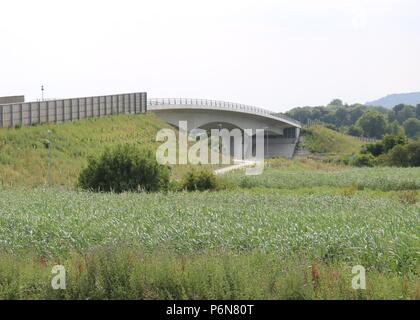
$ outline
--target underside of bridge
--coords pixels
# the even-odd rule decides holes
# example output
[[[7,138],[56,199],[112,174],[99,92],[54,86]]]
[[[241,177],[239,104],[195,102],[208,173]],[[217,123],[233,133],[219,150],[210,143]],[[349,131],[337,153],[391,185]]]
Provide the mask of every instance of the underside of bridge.
[[[300,132],[300,126],[272,117],[246,112],[242,112],[209,108],[195,108],[188,105],[185,109],[178,107],[161,105],[157,108],[148,108],[148,110],[153,112],[162,120],[176,127],[178,127],[180,121],[187,121],[188,131],[195,129],[202,129],[210,132],[211,129],[239,129],[244,133],[245,129],[252,130],[254,136],[257,129],[264,129],[264,154],[266,158],[279,157],[293,158],[293,156]],[[234,139],[231,138],[230,152],[233,157],[234,143]],[[254,142],[253,153],[255,153],[255,140]]]

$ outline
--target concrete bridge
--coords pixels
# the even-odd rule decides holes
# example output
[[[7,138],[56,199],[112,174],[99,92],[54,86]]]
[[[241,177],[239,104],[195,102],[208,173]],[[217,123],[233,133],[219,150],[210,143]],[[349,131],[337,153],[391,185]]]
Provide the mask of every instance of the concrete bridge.
[[[220,129],[225,128],[230,130],[234,128],[245,129],[264,129],[266,134],[265,155],[266,158],[281,156],[289,158],[293,157],[296,145],[300,134],[301,124],[295,120],[283,115],[275,115],[270,111],[252,106],[229,102],[203,99],[169,98],[171,99],[148,99],[147,104],[147,110],[153,112],[162,120],[174,126],[178,126],[179,121],[188,121],[188,131],[199,128],[204,130],[215,129]]]

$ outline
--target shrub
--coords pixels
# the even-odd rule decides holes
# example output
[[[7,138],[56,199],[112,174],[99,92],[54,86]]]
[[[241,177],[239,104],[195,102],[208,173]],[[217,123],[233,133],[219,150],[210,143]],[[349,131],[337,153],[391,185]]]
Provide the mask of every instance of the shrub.
[[[78,181],[78,185],[83,189],[108,192],[111,191],[118,193],[129,191],[140,191],[138,190],[153,191],[166,190],[169,183],[169,168],[158,164],[154,155],[154,152],[148,149],[139,149],[132,145],[120,145],[113,149],[106,149],[99,158],[89,158],[87,167],[81,171]]]
[[[350,126],[347,132],[347,134],[358,137],[361,137],[363,134],[363,130],[359,127],[355,125],[351,125],[353,126]]]
[[[388,154],[388,160],[390,165],[395,166],[404,167],[408,166],[408,152],[406,147],[401,145],[396,145]]]
[[[203,169],[197,170],[193,169],[185,175],[183,182],[183,189],[189,191],[217,190],[221,188],[221,182],[218,178],[213,172],[206,170],[201,170]]]
[[[383,140],[382,143],[383,147],[383,151],[386,153],[396,146],[397,145],[404,145],[407,143],[407,139],[405,136],[399,135],[385,135]]]
[[[380,142],[377,143],[367,144],[362,148],[361,153],[366,154],[370,154],[376,157],[384,153],[384,147],[382,143]]]
[[[369,153],[376,157],[387,153],[396,146],[399,145],[403,145],[407,144],[407,140],[405,136],[399,135],[392,135],[386,134],[388,135],[385,135],[382,141],[376,143],[368,144],[362,147],[361,153],[365,154],[369,154]]]
[[[374,164],[374,157],[370,154],[357,154],[352,161],[352,163],[354,166],[361,167],[372,167]]]
[[[409,165],[415,167],[419,167],[420,165],[420,141],[418,142],[413,142],[409,143],[406,147],[408,152],[408,157]]]

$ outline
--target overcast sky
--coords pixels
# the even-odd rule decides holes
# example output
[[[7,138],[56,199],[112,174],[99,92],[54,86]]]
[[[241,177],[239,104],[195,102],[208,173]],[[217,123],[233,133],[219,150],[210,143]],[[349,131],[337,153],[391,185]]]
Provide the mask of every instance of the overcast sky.
[[[392,93],[420,91],[420,0],[339,0],[156,0],[150,1],[62,0],[0,0],[0,96],[22,94],[29,100],[40,98],[40,85],[45,85],[47,98],[58,98],[145,91],[152,97],[184,97],[218,99],[260,106],[276,111],[284,111],[296,106],[325,104],[335,97],[350,103],[364,102]]]

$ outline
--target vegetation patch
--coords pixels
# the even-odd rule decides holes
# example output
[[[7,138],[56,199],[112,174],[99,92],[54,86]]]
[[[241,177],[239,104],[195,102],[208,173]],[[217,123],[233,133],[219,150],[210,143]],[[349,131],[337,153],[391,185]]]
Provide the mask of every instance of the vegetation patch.
[[[306,128],[303,132],[304,138],[304,142],[303,147],[313,153],[334,154],[345,154],[350,155],[350,154],[358,152],[364,142],[352,137],[327,128],[322,126],[312,126],[314,127]]]
[[[90,158],[87,167],[82,170],[79,176],[78,186],[86,190],[108,192],[112,191],[118,193],[130,191],[159,191],[168,189],[170,172],[168,167],[157,163],[154,150],[145,148],[141,149],[135,146],[134,145],[119,145],[113,149],[106,149],[104,153],[98,158]]]
[[[81,300],[104,299],[175,299],[179,300],[210,299],[246,299],[294,299],[419,299],[418,280],[413,274],[406,274],[402,277],[395,273],[382,272],[376,269],[367,269],[366,274],[366,290],[354,290],[351,285],[352,277],[351,266],[344,263],[328,263],[303,256],[295,256],[284,260],[277,254],[255,251],[244,253],[211,250],[188,255],[166,251],[148,252],[121,247],[117,249],[108,247],[100,247],[81,254],[75,252],[64,259],[42,259],[32,253],[15,256],[0,252],[0,299],[77,299]],[[51,285],[51,267],[57,264],[63,265],[66,269],[66,290],[52,290]]]

